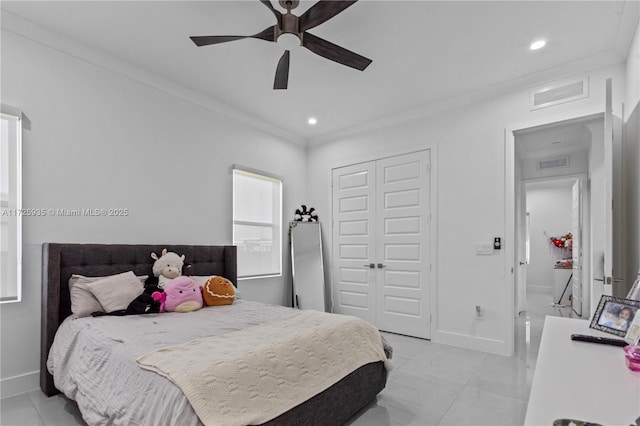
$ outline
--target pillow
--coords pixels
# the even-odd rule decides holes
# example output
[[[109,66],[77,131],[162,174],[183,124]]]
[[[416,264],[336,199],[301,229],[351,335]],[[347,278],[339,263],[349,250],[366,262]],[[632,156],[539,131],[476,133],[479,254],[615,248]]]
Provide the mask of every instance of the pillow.
[[[125,310],[129,304],[143,292],[144,286],[138,277],[131,271],[105,278],[87,284],[88,289],[99,302],[107,313],[119,310]]]
[[[202,293],[205,305],[210,306],[219,306],[232,304],[235,298],[235,288],[229,279],[219,276],[214,276],[205,283]]]
[[[94,312],[104,312],[104,308],[91,292],[87,286],[87,284],[109,277],[88,277],[81,275],[73,274],[69,280],[69,284],[71,304],[71,312],[77,317],[84,317],[89,316]],[[146,275],[136,277],[144,284],[149,275],[147,275]]]
[[[69,287],[71,303],[71,312],[77,317],[84,317],[89,316],[94,312],[98,311],[103,312],[103,308],[87,287],[88,282],[83,280],[87,278],[85,277],[73,275],[69,280]]]
[[[191,279],[195,281],[198,286],[200,286],[204,287],[204,286],[210,278],[217,276],[215,275],[209,275],[207,276],[190,276]],[[232,283],[234,287],[235,295],[235,299],[241,299],[241,295],[235,283]]]

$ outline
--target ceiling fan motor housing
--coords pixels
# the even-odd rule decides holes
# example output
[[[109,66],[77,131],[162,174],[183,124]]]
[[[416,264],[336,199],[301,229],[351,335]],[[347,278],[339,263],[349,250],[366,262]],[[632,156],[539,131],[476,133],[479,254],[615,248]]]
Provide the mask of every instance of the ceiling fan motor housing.
[[[286,14],[282,15],[282,28],[278,28],[276,24],[276,39],[282,34],[287,33],[296,35],[300,39],[302,39],[299,29],[299,18],[291,13]]]

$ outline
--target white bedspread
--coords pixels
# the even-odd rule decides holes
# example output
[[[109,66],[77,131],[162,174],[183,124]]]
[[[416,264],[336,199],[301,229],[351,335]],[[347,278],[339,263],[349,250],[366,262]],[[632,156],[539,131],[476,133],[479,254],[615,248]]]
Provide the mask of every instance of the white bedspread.
[[[66,319],[57,331],[48,359],[48,370],[53,375],[56,387],[78,403],[85,421],[91,425],[176,425],[185,426],[202,424],[181,389],[170,380],[154,372],[140,368],[135,359],[160,349],[211,336],[219,336],[292,316],[292,309],[241,300],[237,300],[231,305],[204,308],[198,311],[187,313],[168,313],[118,317],[105,316],[94,318]]]
[[[241,300],[237,300],[231,305],[205,308],[198,311],[187,313],[168,313],[118,317],[107,316],[75,319],[67,318],[57,331],[48,359],[48,370],[53,375],[56,387],[78,403],[85,421],[90,425],[201,425],[200,421],[181,390],[169,380],[153,372],[142,369],[136,363],[136,358],[162,348],[209,336],[221,335],[274,320],[291,316],[291,309]]]
[[[371,362],[386,361],[381,338],[377,330],[366,322],[358,318],[313,311],[294,311],[290,317],[227,334],[199,339],[155,351],[138,359],[139,365],[169,378],[181,388],[204,425],[223,426],[261,424],[278,416],[328,388],[356,369]]]

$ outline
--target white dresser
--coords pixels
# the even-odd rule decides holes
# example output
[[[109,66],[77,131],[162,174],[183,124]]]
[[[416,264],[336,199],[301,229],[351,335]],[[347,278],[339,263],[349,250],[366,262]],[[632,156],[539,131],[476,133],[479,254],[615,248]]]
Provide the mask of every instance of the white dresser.
[[[576,319],[546,316],[545,322],[524,425],[552,425],[555,419],[568,418],[608,425],[632,425],[640,415],[640,373],[633,372],[626,367],[623,348],[605,345],[573,341],[569,337],[574,333],[616,338],[616,336],[594,330],[589,328],[589,321]]]

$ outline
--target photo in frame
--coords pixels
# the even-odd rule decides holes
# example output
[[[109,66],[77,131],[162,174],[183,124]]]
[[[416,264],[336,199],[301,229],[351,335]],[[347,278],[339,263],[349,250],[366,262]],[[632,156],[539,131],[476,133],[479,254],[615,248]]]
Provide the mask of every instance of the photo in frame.
[[[625,336],[636,314],[640,309],[640,301],[603,295],[600,300],[591,322],[590,328],[613,334],[621,337]]]

